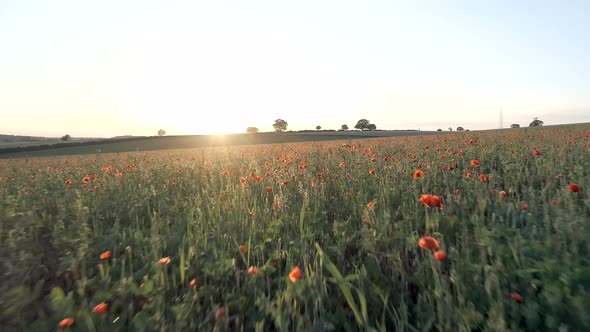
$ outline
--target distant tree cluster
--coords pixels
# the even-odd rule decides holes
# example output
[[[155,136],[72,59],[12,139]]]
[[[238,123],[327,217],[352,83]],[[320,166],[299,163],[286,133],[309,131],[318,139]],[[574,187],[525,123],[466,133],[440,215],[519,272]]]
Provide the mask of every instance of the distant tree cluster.
[[[370,122],[369,120],[365,119],[359,119],[357,123],[354,128],[356,129],[363,130],[376,130],[376,125],[371,123]]]
[[[285,132],[287,129],[288,124],[285,120],[281,119],[278,119],[274,121],[273,127],[276,132]]]
[[[159,129],[157,135],[160,136],[164,136],[166,135],[166,131],[162,129]]]
[[[539,127],[543,126],[544,122],[535,117],[533,121],[529,124],[529,127]]]

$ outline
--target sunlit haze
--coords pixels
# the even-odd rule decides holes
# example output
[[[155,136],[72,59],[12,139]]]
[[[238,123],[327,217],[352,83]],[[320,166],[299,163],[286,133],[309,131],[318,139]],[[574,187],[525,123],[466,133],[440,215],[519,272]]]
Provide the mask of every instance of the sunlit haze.
[[[505,128],[512,123],[526,125],[537,116],[547,125],[590,121],[590,1],[184,1],[4,1],[0,2],[0,134],[103,137],[123,135],[155,135],[160,128],[171,134],[241,133],[250,125],[269,132],[275,119],[287,120],[289,130],[312,129],[319,125],[326,129],[338,129],[343,123],[352,128],[361,117],[371,120],[380,129],[434,129],[461,126],[471,129],[499,128],[499,114],[502,109]]]

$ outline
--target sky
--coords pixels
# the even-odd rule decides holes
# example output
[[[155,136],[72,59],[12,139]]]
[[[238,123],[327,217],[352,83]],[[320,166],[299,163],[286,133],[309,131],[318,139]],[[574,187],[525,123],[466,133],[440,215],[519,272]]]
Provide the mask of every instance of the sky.
[[[368,119],[380,129],[432,129],[462,126],[471,130],[500,128],[500,111],[506,128],[512,123],[527,125],[536,116],[548,125],[590,121],[590,1],[502,1],[254,1],[53,1],[1,0],[0,11],[0,133],[20,135],[106,137],[125,135],[154,135],[162,128],[170,135],[240,133],[250,126],[269,132],[276,118],[287,120],[289,130],[313,129],[318,125],[325,129],[339,129],[343,123],[352,128],[359,119]]]

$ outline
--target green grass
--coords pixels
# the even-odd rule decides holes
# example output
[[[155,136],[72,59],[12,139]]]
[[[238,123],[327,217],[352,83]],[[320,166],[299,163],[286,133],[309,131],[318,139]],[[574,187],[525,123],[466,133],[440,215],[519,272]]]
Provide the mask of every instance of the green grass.
[[[489,331],[590,330],[590,196],[589,125],[466,133],[333,142],[234,146],[194,149],[29,159],[0,160],[0,325],[3,331],[53,330],[63,318],[74,318],[73,331],[173,331],[177,330],[336,331]],[[432,252],[419,247],[419,238],[427,235],[436,238],[448,259],[437,261]],[[444,208],[429,208],[418,202],[422,194],[441,195]],[[297,265],[303,276],[293,283],[288,276]],[[109,308],[103,316],[92,310],[103,301]],[[426,174],[416,180],[412,176],[418,168]],[[113,253],[109,260],[99,258],[107,249]],[[582,189],[578,192],[568,190],[573,182]],[[169,256],[170,264],[159,264],[159,260]],[[250,266],[257,267],[258,273],[248,274]],[[471,160],[480,160],[480,166],[471,166]]]

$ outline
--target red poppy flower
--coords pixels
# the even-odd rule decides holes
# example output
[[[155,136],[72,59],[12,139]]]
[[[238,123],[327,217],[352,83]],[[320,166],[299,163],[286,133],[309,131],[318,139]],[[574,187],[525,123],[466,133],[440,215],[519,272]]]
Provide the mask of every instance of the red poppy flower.
[[[108,304],[103,302],[97,305],[93,308],[93,312],[97,314],[102,316],[108,312]]]
[[[246,249],[245,245],[241,245],[240,244],[239,249],[243,254],[246,250]]]
[[[437,259],[439,261],[443,261],[447,259],[447,256],[445,252],[441,250],[437,251],[434,254],[435,259]]]
[[[72,184],[72,180],[69,179],[65,181],[66,186],[67,185],[71,185]]]
[[[569,191],[576,193],[580,191],[580,187],[577,184],[573,183],[568,186]]]
[[[373,169],[369,170],[369,174],[372,175],[376,174],[375,173],[375,171],[376,170]]]
[[[189,287],[195,287],[197,284],[197,280],[196,278],[192,278],[194,279],[190,280],[189,285]]]
[[[74,323],[75,322],[74,318],[68,317],[69,318],[65,318],[58,323],[58,326],[63,329],[65,329],[71,327]]]
[[[420,170],[416,170],[413,175],[413,179],[415,180],[423,176],[424,176],[425,173],[424,172]]]
[[[471,160],[471,166],[480,166],[480,162],[477,160]]]
[[[247,271],[248,274],[255,274],[260,270],[255,266],[250,266]]]
[[[112,254],[110,250],[106,251],[100,254],[99,259],[102,260],[107,260],[111,258],[112,256]]]
[[[298,280],[302,278],[302,274],[300,269],[298,266],[294,266],[292,270],[289,274],[289,278],[292,283],[296,283],[297,281]]]
[[[166,265],[170,263],[171,261],[172,260],[168,257],[164,257],[159,259],[159,264],[164,265]]]
[[[424,249],[427,250],[436,250],[439,248],[439,244],[437,240],[434,238],[429,236],[425,236],[419,239],[419,246]]]
[[[225,309],[224,307],[220,307],[217,309],[216,310],[214,315],[216,319],[219,319],[225,316]]]
[[[511,297],[515,302],[520,303],[524,300],[523,299],[521,295],[518,293],[514,292],[510,294]]]
[[[425,206],[430,208],[431,207],[437,207],[441,209],[443,209],[444,205],[442,203],[442,197],[440,196],[432,195],[428,194],[424,194],[420,197],[419,202],[420,202]]]

